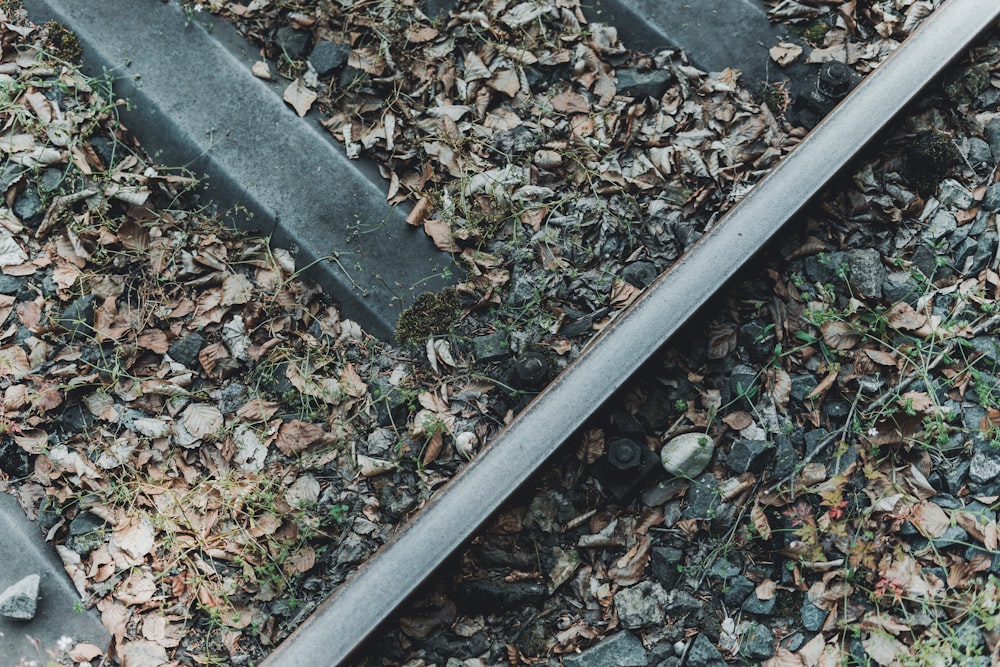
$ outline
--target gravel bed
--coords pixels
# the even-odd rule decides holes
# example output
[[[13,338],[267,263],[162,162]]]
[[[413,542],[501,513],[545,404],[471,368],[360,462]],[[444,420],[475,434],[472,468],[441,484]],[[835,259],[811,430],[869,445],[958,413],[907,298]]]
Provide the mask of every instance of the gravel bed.
[[[377,344],[294,276],[291,257],[215,228],[202,209],[181,207],[188,177],[160,172],[137,153],[115,169],[99,150],[135,146],[107,112],[85,132],[87,165],[101,189],[69,211],[94,214],[91,228],[61,218],[46,230],[45,168],[6,184],[18,247],[38,275],[10,292],[21,325],[1,350],[27,373],[7,382],[9,419],[26,419],[27,432],[5,434],[0,454],[10,486],[60,545],[89,601],[101,608],[118,644],[112,664],[256,664],[508,419],[803,134],[783,89],[756,100],[730,72],[699,73],[679,54],[628,53],[603,26],[582,32],[574,3],[557,3],[522,24],[523,5],[462,6],[443,24],[387,4],[359,3],[358,9],[266,2],[188,4],[194,21],[203,6],[229,14],[277,60],[259,74],[288,76],[291,106],[325,108],[328,128],[352,151],[381,159],[393,198],[415,202],[413,222],[465,260],[469,272],[457,292],[430,295],[401,322],[400,346]],[[749,663],[947,664],[953,654],[988,663],[996,648],[996,487],[1000,483],[995,328],[997,277],[998,41],[993,34],[941,81],[907,117],[723,295],[570,444],[568,453],[535,481],[366,649],[361,665],[647,665]],[[803,42],[864,74],[937,3],[801,5],[782,1],[773,16],[801,23]],[[679,477],[650,477],[636,488],[607,470],[606,451],[626,437],[655,460],[676,435],[689,443],[666,447]],[[421,59],[372,46],[386,26],[398,30],[442,68],[419,70]],[[14,21],[4,47],[57,35]],[[548,59],[530,66],[504,48],[515,38]],[[386,53],[414,76],[404,80],[375,72]],[[419,87],[429,76],[451,81],[453,100]],[[96,372],[77,385],[60,380],[81,359]],[[343,25],[357,28],[345,62],[336,63]],[[388,88],[408,86],[391,107],[371,106]],[[708,468],[693,470],[691,441],[711,454]],[[109,181],[150,193],[148,203],[132,201]],[[629,73],[650,87],[616,97]],[[177,255],[149,252],[162,238],[178,241]],[[37,90],[52,90],[53,72],[38,72]],[[467,77],[472,52],[483,64],[480,79]],[[148,293],[151,319],[129,299]],[[37,95],[15,100],[38,115]],[[168,269],[166,288],[149,266]],[[523,361],[545,359],[540,375]]]

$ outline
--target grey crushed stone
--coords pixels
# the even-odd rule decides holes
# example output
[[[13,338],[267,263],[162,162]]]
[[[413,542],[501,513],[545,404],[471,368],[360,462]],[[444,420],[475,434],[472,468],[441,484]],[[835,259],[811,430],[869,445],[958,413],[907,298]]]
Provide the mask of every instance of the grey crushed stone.
[[[0,593],[0,616],[22,620],[32,620],[36,613],[40,581],[40,574],[33,573],[12,584]]]
[[[607,637],[581,653],[568,655],[562,659],[564,667],[645,667],[648,663],[647,653],[640,639],[630,631],[623,631]]]
[[[614,596],[614,601],[622,626],[629,629],[640,629],[663,623],[664,619],[664,608],[669,600],[668,594],[659,583],[648,581],[642,581],[635,585],[621,589]]]

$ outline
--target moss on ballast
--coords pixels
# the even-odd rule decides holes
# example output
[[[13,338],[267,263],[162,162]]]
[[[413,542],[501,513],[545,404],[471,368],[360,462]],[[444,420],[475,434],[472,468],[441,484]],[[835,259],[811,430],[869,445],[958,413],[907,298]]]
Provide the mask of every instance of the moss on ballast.
[[[924,131],[918,134],[907,150],[904,173],[918,194],[925,198],[934,194],[938,184],[961,159],[961,155],[955,146],[950,134],[940,130],[933,129]]]
[[[74,32],[62,24],[55,21],[50,21],[44,24],[43,28],[48,37],[48,41],[54,55],[59,59],[68,62],[75,62],[82,54],[82,48],[78,39]]]
[[[438,293],[426,292],[418,296],[410,307],[403,311],[399,318],[396,329],[396,338],[401,344],[421,344],[429,338],[447,333],[461,312],[457,292],[451,288],[447,288]]]

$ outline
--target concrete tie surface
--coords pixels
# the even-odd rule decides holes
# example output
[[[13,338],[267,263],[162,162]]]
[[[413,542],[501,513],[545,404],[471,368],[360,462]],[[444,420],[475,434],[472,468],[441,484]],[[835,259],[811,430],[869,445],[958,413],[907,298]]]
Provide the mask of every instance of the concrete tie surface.
[[[422,291],[436,291],[449,284],[442,274],[455,274],[450,256],[435,249],[423,231],[406,225],[404,210],[386,204],[387,184],[370,161],[350,160],[311,114],[301,119],[281,98],[287,82],[268,83],[253,76],[250,66],[259,59],[251,46],[231,26],[205,14],[189,21],[179,3],[154,0],[23,0],[32,21],[58,20],[76,33],[84,47],[84,72],[96,78],[112,75],[116,95],[130,100],[130,109],[121,112],[124,121],[152,155],[164,166],[183,165],[208,176],[207,193],[222,211],[243,206],[251,215],[250,227],[270,235],[273,244],[296,251],[297,265],[342,304],[344,315],[359,322],[369,333],[390,340],[400,311]]]
[[[53,548],[46,542],[37,524],[27,519],[17,500],[5,492],[0,492],[0,561],[0,591],[35,573],[40,576],[39,596],[34,618],[30,620],[18,620],[0,616],[0,666],[15,667],[22,661],[34,660],[39,664],[48,664],[49,650],[54,650],[62,637],[70,637],[74,643],[89,642],[106,652],[110,642],[110,636],[94,612],[83,611],[81,599]]]

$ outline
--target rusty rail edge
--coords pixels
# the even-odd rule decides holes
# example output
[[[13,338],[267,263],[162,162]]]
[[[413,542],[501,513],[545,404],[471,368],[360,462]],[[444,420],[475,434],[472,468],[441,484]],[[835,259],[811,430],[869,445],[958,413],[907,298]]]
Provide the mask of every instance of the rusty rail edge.
[[[606,330],[473,461],[445,486],[427,505],[341,586],[262,663],[262,667],[292,667],[342,664],[380,624],[529,477],[597,409],[796,213],[937,74],[1000,15],[998,0],[947,0],[895,53],[873,72],[760,183]]]

